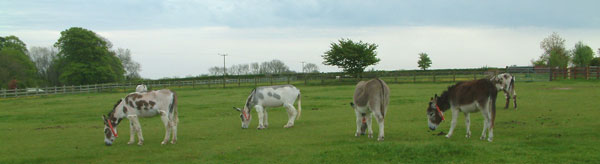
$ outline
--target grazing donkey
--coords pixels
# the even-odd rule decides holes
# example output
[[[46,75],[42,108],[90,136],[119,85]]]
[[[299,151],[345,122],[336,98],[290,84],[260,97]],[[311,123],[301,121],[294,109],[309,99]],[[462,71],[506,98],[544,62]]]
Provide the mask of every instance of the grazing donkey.
[[[268,86],[258,87],[252,90],[250,94],[247,99],[243,109],[232,107],[237,111],[241,112],[240,116],[242,123],[242,128],[245,129],[249,126],[252,117],[250,113],[252,108],[254,107],[258,114],[259,120],[259,124],[257,129],[263,129],[268,127],[268,116],[266,108],[275,107],[279,107],[283,106],[287,109],[289,120],[288,118],[288,122],[283,128],[289,128],[294,126],[294,121],[300,118],[301,112],[301,94],[299,89],[292,85],[277,85],[275,86]],[[297,112],[293,105],[297,98],[298,100],[298,110]]]
[[[166,89],[141,93],[139,92],[131,93],[126,97],[119,100],[108,114],[108,116],[103,116],[104,123],[105,143],[108,146],[112,145],[113,141],[118,137],[117,132],[117,127],[123,118],[128,118],[130,122],[130,139],[128,143],[129,145],[135,142],[134,136],[136,132],[138,136],[138,145],[143,145],[143,137],[140,123],[137,117],[151,117],[159,114],[164,124],[166,131],[165,137],[161,144],[167,144],[172,130],[173,136],[171,140],[171,144],[175,144],[177,137],[178,111],[177,110],[177,97],[174,91]]]
[[[372,123],[372,114],[374,113],[378,123],[379,127],[379,131],[378,140],[383,142],[384,138],[384,119],[387,109],[389,102],[389,96],[390,90],[386,83],[382,80],[377,78],[367,81],[362,81],[357,84],[353,98],[353,100],[350,104],[355,111],[356,115],[356,124],[357,128],[355,136],[365,135],[365,130],[368,126],[368,137],[371,138],[373,137],[373,132],[371,127]]]
[[[493,131],[496,111],[495,106],[497,94],[497,90],[494,84],[488,79],[481,79],[465,82],[459,82],[452,86],[448,87],[448,90],[443,92],[439,98],[436,94],[430,101],[427,109],[428,123],[430,129],[434,131],[444,118],[443,112],[451,108],[452,112],[452,118],[450,130],[446,136],[448,139],[452,136],[456,125],[459,112],[463,112],[465,116],[466,132],[466,138],[471,137],[470,124],[470,113],[481,111],[484,118],[484,123],[482,135],[480,139],[483,140],[486,136],[485,132],[489,129],[488,141],[492,143],[493,137]]]
[[[136,90],[136,92],[147,92],[147,86],[143,84],[139,84],[141,85],[137,85]]]
[[[514,102],[513,102],[515,111],[517,108],[517,98],[516,100],[517,95],[514,87],[515,77],[508,73],[504,73],[497,75],[490,78],[490,79],[495,85],[499,92],[501,90],[503,91],[505,96],[506,102],[504,109],[507,109],[509,106],[510,98],[512,97]]]

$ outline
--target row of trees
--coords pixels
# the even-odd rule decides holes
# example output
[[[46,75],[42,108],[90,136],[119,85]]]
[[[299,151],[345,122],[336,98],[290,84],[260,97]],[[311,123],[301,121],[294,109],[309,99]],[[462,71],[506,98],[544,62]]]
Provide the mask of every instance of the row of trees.
[[[15,36],[0,37],[0,81],[1,87],[15,88],[16,87],[20,88],[44,85],[48,86],[57,85],[76,85],[102,83],[116,82],[126,80],[139,79],[140,64],[131,59],[131,50],[120,48],[116,50],[112,50],[112,43],[94,32],[80,27],[74,27],[61,32],[60,37],[53,47],[33,47],[28,51],[25,43]]]
[[[542,40],[540,44],[540,48],[545,52],[536,60],[531,61],[534,66],[547,66],[552,67],[565,68],[569,66],[583,67],[590,66],[600,66],[600,57],[594,57],[594,53],[592,48],[580,41],[576,43],[573,49],[569,50],[565,49],[565,42],[566,40],[561,37],[557,33],[553,33],[548,37]],[[600,48],[598,53],[600,54]]]
[[[257,62],[248,64],[241,64],[233,65],[225,70],[223,67],[219,67],[217,66],[209,68],[209,73],[214,76],[217,75],[223,75],[223,71],[227,71],[227,74],[232,75],[238,75],[261,74],[277,74],[294,73],[294,71],[290,70],[288,66],[280,60],[271,60],[273,61],[268,61],[260,63]],[[315,73],[319,73],[318,65],[311,63],[307,63],[303,69],[304,72]]]

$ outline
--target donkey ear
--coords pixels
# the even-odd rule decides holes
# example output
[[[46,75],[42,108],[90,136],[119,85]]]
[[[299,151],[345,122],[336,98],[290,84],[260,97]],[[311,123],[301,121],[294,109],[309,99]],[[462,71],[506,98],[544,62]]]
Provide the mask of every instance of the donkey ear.
[[[438,97],[438,95],[436,93],[434,97],[437,99]]]
[[[350,106],[353,107],[354,107],[354,103],[352,102],[350,102]]]
[[[433,101],[433,97],[430,97],[430,101]]]
[[[241,109],[237,108],[238,107],[233,107],[233,109],[238,110],[236,111],[241,112]]]

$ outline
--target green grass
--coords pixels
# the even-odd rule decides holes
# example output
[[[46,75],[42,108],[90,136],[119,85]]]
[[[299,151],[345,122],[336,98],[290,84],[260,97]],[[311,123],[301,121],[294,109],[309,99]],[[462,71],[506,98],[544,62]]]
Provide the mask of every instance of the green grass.
[[[283,128],[288,116],[283,108],[269,109],[270,128],[256,131],[257,121],[256,112],[249,129],[240,129],[239,113],[233,110],[232,106],[241,107],[252,88],[203,89],[173,88],[178,92],[180,118],[178,144],[160,146],[164,133],[162,123],[158,117],[140,119],[145,139],[145,146],[127,145],[129,128],[125,122],[118,128],[120,136],[112,147],[104,146],[101,115],[108,113],[114,104],[125,93],[97,93],[70,95],[59,95],[12,99],[0,99],[0,163],[439,163],[600,163],[600,120],[600,94],[600,83],[583,81],[561,81],[556,82],[516,83],[519,105],[519,110],[504,110],[504,96],[498,95],[498,110],[493,143],[479,140],[483,119],[479,113],[471,114],[473,138],[465,139],[464,116],[460,115],[454,137],[448,139],[436,135],[440,130],[446,132],[449,128],[449,121],[443,122],[438,131],[428,131],[425,110],[426,104],[432,95],[441,92],[451,83],[408,84],[391,84],[391,100],[386,119],[386,132],[385,141],[381,142],[362,136],[358,138],[353,136],[355,130],[354,113],[348,104],[352,99],[353,85],[306,86],[298,85],[302,92],[303,111],[301,120],[296,121],[295,127],[288,129]],[[446,112],[447,118],[451,118],[451,112]],[[375,135],[378,128],[374,123]]]

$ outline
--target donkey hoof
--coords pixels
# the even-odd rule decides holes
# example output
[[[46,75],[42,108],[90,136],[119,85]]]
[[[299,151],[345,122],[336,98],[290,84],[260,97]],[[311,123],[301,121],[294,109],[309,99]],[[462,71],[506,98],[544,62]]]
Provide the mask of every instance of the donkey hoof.
[[[138,142],[137,145],[142,146],[143,144],[143,142]]]
[[[126,144],[130,145],[134,143],[134,141],[130,141]]]
[[[485,140],[485,136],[481,136],[480,139],[481,140]]]
[[[373,138],[373,134],[368,134],[368,138]]]
[[[171,143],[171,144],[175,144],[176,142],[176,140],[172,140]]]
[[[448,134],[444,136],[447,138],[450,138],[452,136]]]
[[[492,142],[494,140],[492,138],[488,138],[487,140],[488,142]]]
[[[380,137],[378,137],[378,141],[384,141],[384,137],[382,136]]]
[[[285,125],[284,128],[289,128],[293,127],[293,125]]]

